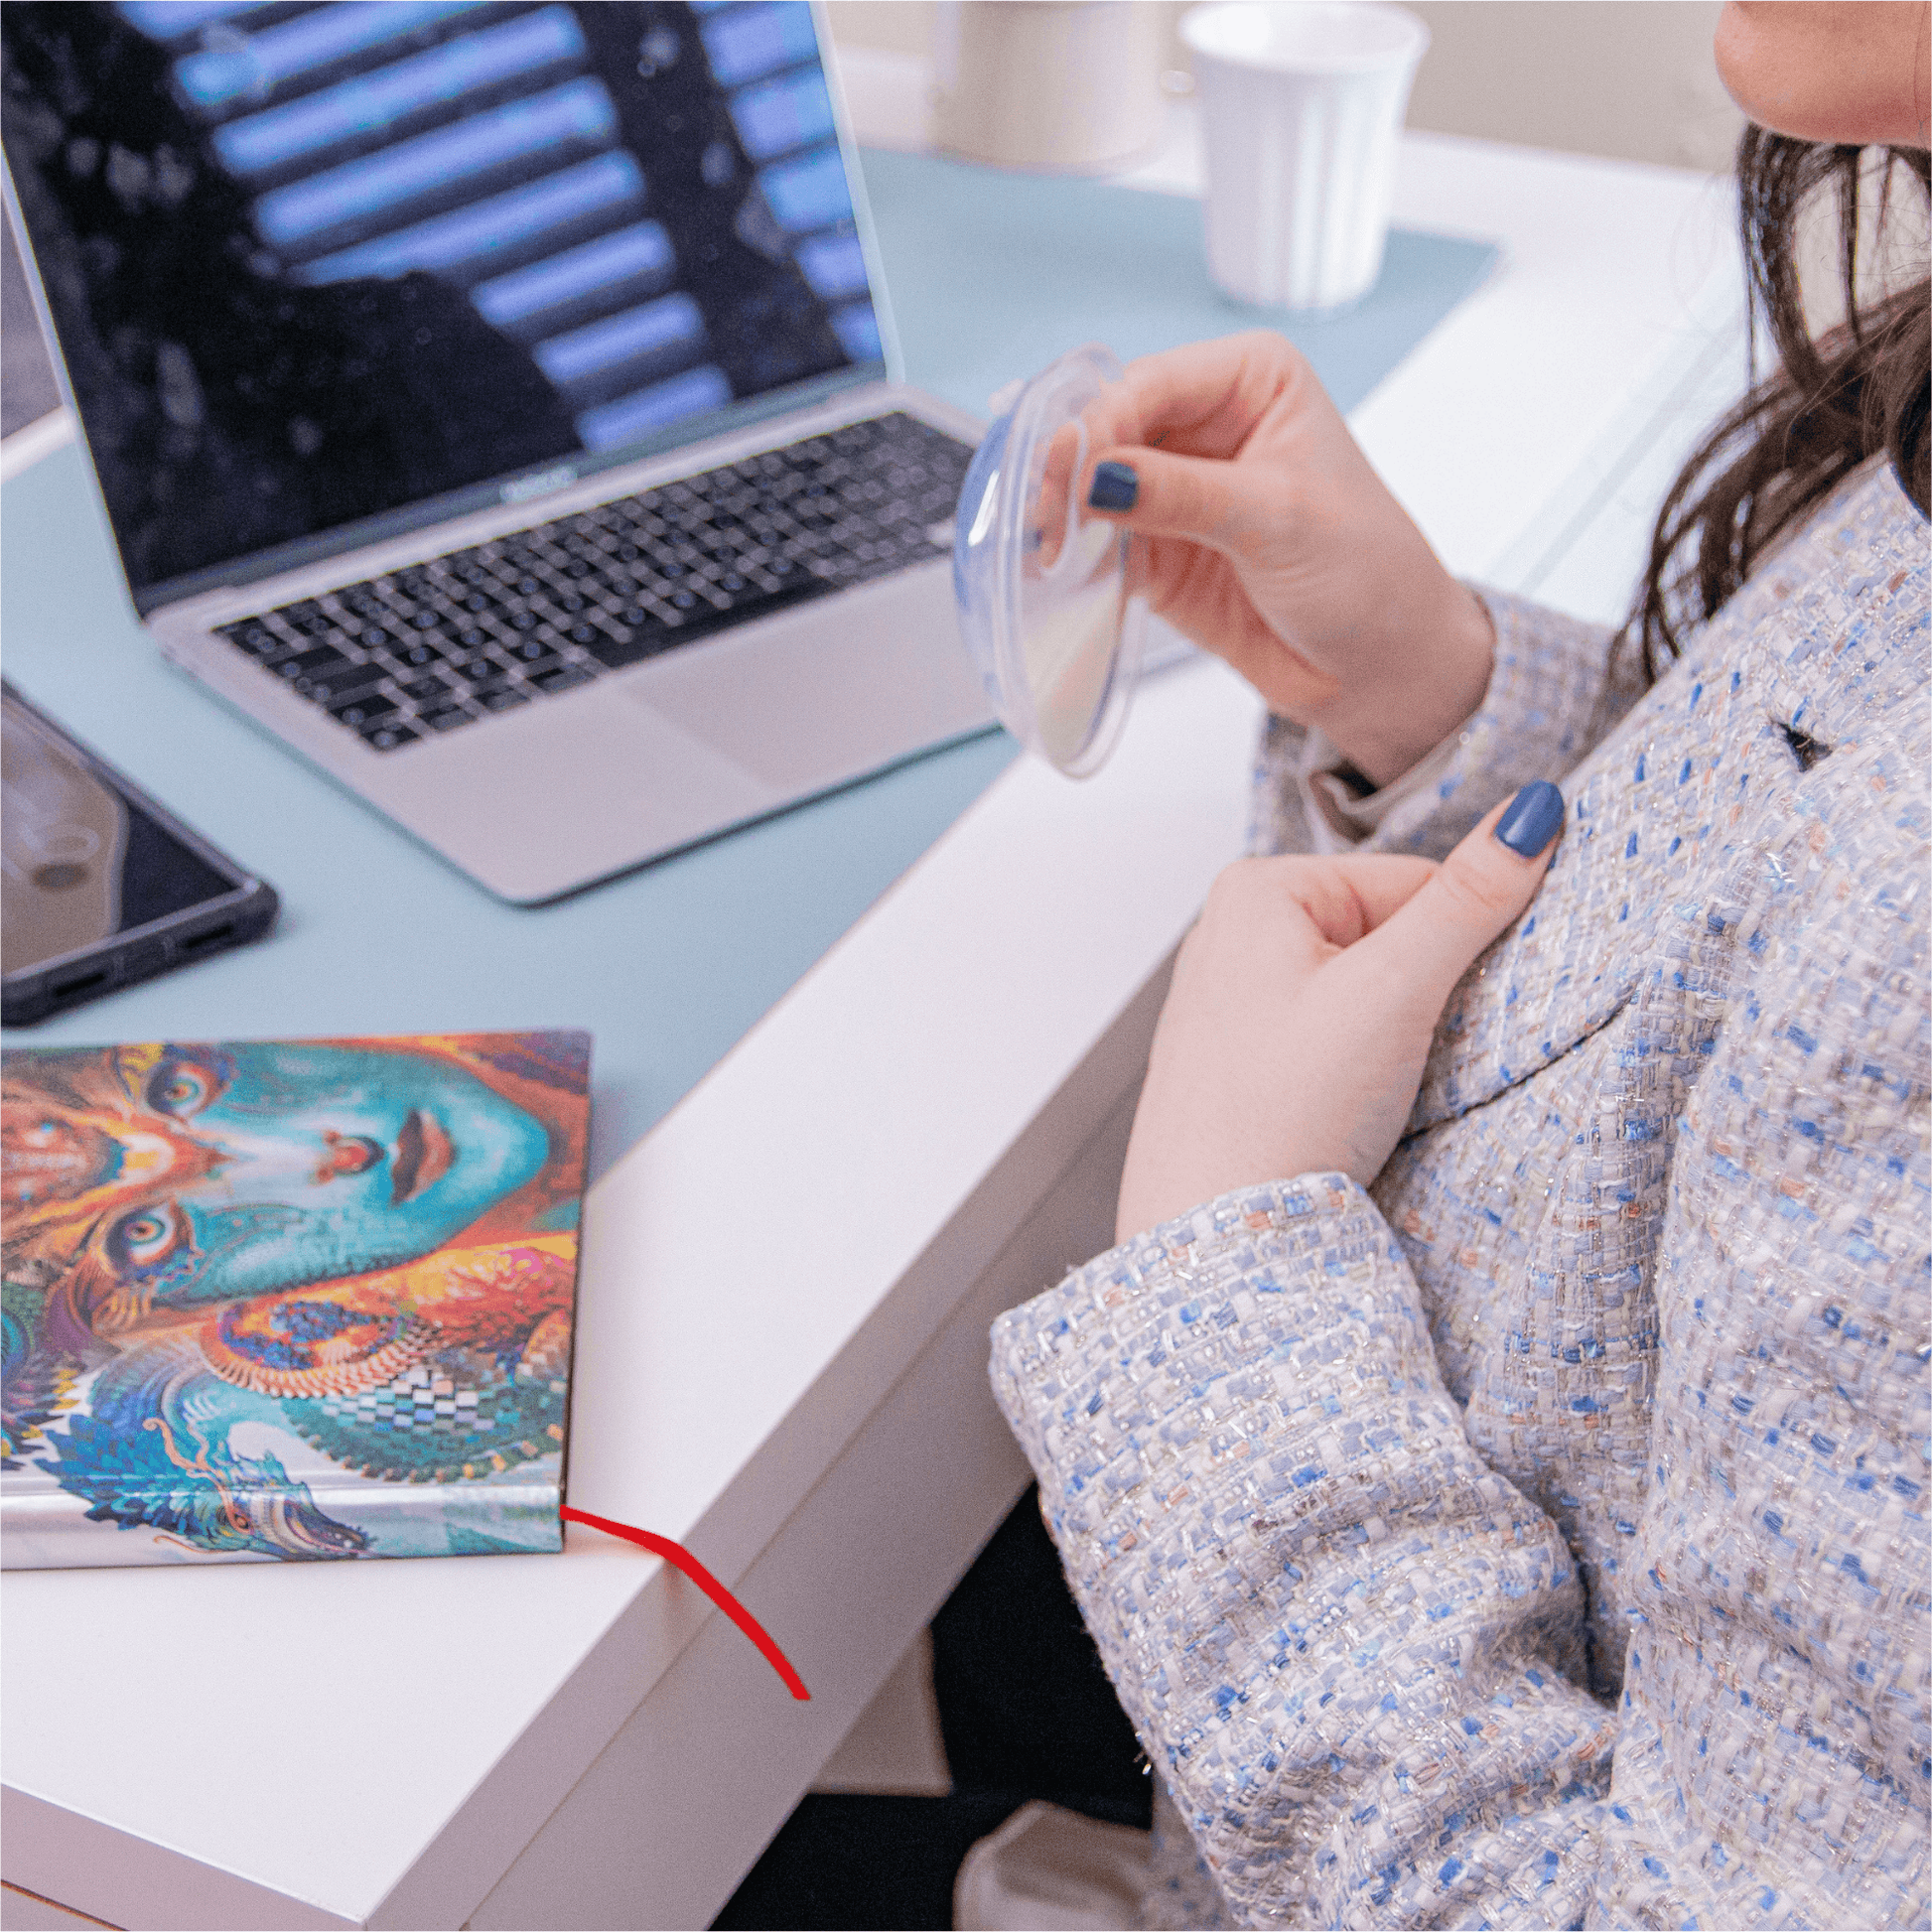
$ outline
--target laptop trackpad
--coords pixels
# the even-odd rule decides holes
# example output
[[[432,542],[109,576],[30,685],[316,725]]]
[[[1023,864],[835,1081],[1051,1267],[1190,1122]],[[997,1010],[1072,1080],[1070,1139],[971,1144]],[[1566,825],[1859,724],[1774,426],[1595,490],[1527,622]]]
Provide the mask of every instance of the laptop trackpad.
[[[928,591],[922,596],[828,599],[759,627],[752,636],[718,638],[690,654],[657,661],[626,685],[626,695],[776,790],[796,797],[876,767],[982,723],[984,707],[955,639],[932,632],[950,624],[950,614]]]

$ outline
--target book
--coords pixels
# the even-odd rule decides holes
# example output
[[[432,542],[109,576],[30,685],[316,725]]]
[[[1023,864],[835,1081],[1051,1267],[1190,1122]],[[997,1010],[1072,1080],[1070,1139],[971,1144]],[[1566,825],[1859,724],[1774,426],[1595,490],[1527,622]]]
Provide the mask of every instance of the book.
[[[0,1089],[0,1280],[4,1287],[4,1445],[0,1447],[0,1562],[9,1569],[558,1551],[588,1115],[589,1035],[551,1032],[9,1050]]]

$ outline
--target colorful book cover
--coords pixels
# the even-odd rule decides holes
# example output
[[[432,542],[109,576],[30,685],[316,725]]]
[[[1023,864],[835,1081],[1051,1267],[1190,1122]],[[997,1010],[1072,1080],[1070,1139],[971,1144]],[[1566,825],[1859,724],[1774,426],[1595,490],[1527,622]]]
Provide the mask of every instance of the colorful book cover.
[[[588,1112],[588,1035],[540,1033],[9,1050],[0,1100],[0,1252],[4,1281],[4,1455],[0,1457],[0,1559],[8,1568],[557,1551]]]

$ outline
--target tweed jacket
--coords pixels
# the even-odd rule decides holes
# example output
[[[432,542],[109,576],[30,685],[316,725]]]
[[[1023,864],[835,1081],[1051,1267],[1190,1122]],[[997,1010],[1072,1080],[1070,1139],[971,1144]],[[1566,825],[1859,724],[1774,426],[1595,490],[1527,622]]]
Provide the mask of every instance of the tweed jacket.
[[[1928,927],[1932,566],[1926,526],[1889,470],[1867,466],[1765,562],[1650,691],[1616,677],[1603,631],[1498,596],[1492,685],[1426,796],[1389,815],[1371,844],[1438,855],[1521,781],[1567,773],[1568,829],[1531,910],[1474,965],[1447,1006],[1405,1139],[1370,1190],[1323,1173],[1230,1193],[1099,1257],[995,1325],[994,1391],[1034,1465],[1070,1584],[1188,1843],[1160,1845],[1147,1922],[1287,1925],[1922,1926],[1932,1905],[1926,1496],[1929,1407]],[[1296,729],[1275,723],[1262,748],[1256,834],[1263,850],[1308,845]]]

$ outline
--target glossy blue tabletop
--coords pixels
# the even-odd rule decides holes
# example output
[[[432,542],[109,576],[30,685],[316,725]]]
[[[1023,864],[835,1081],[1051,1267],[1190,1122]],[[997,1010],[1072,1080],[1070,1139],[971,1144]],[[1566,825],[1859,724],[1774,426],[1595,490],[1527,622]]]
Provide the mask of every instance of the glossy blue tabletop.
[[[547,907],[519,910],[496,901],[165,663],[131,611],[80,450],[69,445],[24,472],[0,491],[0,640],[7,676],[44,709],[282,895],[283,914],[271,937],[5,1036],[9,1043],[368,1035],[577,1026],[594,1034],[592,1174],[599,1173],[664,1114],[989,784],[1015,754],[1011,740],[992,732]],[[1352,407],[1488,270],[1494,251],[1473,242],[1395,232],[1377,290],[1345,315],[1309,321],[1236,309],[1215,296],[1204,275],[1199,205],[1190,199],[877,152],[866,156],[867,182],[909,381],[976,411],[995,387],[1086,340],[1105,340],[1124,357],[1256,325],[1281,327],[1303,346],[1341,407]]]

